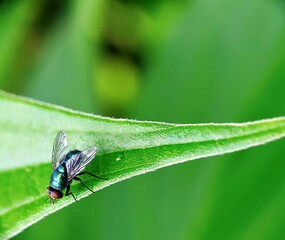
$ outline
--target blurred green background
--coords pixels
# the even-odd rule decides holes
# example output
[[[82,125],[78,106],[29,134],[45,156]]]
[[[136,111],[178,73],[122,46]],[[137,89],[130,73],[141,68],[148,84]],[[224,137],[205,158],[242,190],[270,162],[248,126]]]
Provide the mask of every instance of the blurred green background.
[[[285,115],[284,103],[285,77],[285,2],[281,0],[222,0],[144,1],[118,0],[76,1],[52,0],[39,1],[24,0],[20,1],[0,1],[0,88],[11,92],[83,111],[109,116],[180,123],[225,122],[240,122]],[[217,239],[285,239],[284,225],[285,221],[285,156],[284,139],[264,146],[224,156],[214,157],[173,166],[120,183],[103,190],[46,218],[18,235],[15,239]]]

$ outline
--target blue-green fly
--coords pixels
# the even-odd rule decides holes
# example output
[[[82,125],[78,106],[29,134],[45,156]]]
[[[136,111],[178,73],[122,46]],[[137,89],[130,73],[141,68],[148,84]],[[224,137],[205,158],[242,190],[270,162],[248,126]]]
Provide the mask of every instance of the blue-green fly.
[[[66,188],[65,196],[72,195],[75,201],[77,201],[75,197],[71,191],[70,193],[70,185],[73,180],[79,181],[85,187],[92,192],[94,192],[89,187],[85,185],[81,179],[78,176],[85,174],[98,178],[102,180],[108,180],[82,170],[93,160],[96,154],[97,148],[93,147],[88,148],[82,151],[76,150],[69,151],[68,146],[67,135],[62,129],[57,135],[54,141],[52,156],[52,174],[50,180],[50,185],[47,189],[47,192],[53,204],[55,199],[59,199],[63,197],[62,191]]]

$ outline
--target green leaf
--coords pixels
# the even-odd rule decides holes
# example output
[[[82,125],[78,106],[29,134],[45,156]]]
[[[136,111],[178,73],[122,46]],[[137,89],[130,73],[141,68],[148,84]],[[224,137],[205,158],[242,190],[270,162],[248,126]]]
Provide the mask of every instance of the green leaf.
[[[0,82],[1,88],[5,87],[6,88],[15,82],[11,81],[11,79],[14,73],[11,69],[15,69],[15,66],[17,66],[16,62],[21,62],[23,56],[22,55],[23,43],[26,41],[27,35],[30,25],[34,18],[34,16],[29,14],[32,12],[38,12],[38,6],[40,6],[29,0],[23,0],[25,1],[14,2],[11,4],[5,4],[1,5],[0,12],[0,53]]]
[[[97,42],[99,37],[100,27],[98,19],[101,15],[102,8],[104,7],[104,1],[87,1],[82,4],[74,2],[59,22],[53,26],[43,43],[41,47],[41,52],[38,57],[37,62],[33,66],[32,74],[30,74],[22,92],[25,95],[41,100],[50,102],[68,107],[79,108],[84,111],[94,110],[97,104],[94,102],[92,85],[95,61],[97,54]],[[96,22],[94,27],[89,26],[90,22]],[[74,97],[75,95],[81,97]]]
[[[80,149],[90,146],[98,146],[98,155],[87,169],[95,174],[110,179],[104,182],[87,176],[82,178],[87,185],[96,191],[120,181],[170,165],[205,157],[217,155],[240,150],[266,143],[285,136],[285,117],[241,124],[173,124],[106,118],[71,110],[0,92],[0,148],[1,156],[0,177],[1,181],[0,196],[0,238],[11,237],[42,218],[74,202],[73,197],[64,197],[53,205],[49,202],[45,190],[48,184],[51,171],[51,164],[50,159],[52,146],[55,135],[61,129],[65,129],[68,135],[70,147]],[[91,193],[80,185],[73,183],[71,189],[78,200],[87,196]]]

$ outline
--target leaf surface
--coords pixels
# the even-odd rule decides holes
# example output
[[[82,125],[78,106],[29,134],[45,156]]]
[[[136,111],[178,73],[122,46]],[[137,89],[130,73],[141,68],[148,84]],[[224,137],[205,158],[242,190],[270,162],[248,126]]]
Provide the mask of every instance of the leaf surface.
[[[48,184],[51,173],[51,152],[54,139],[58,131],[64,128],[67,133],[70,149],[81,149],[95,145],[98,149],[98,155],[86,169],[94,174],[110,179],[106,181],[101,181],[87,176],[82,178],[86,185],[97,191],[114,183],[167,166],[205,157],[224,154],[263,144],[280,138],[285,135],[285,117],[240,124],[172,124],[107,118],[79,112],[48,104],[0,92],[0,146],[1,156],[0,177],[1,181],[0,196],[0,238],[11,237],[40,219],[74,202],[73,197],[64,197],[53,205],[49,202],[45,190]],[[90,192],[80,185],[73,183],[71,189],[77,199],[88,196]]]

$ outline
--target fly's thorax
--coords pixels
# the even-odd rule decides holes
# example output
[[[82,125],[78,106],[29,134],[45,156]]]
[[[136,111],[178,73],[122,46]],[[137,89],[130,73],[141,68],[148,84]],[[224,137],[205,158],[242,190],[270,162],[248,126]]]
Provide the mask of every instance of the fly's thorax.
[[[61,165],[57,167],[57,171],[60,173],[65,173],[65,166],[63,165]]]
[[[63,164],[59,166],[53,171],[50,181],[50,186],[55,189],[62,191],[67,185],[67,177],[66,168],[64,164]]]

